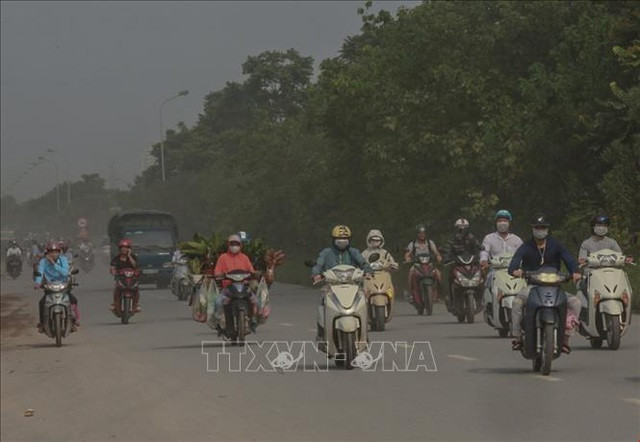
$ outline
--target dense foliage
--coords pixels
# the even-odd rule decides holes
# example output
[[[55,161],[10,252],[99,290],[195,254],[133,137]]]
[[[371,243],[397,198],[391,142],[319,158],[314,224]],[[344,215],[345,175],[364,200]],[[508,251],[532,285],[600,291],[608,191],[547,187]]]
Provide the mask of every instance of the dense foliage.
[[[139,176],[129,192],[111,196],[113,205],[162,209],[175,213],[185,238],[195,231],[231,232],[245,229],[284,249],[294,258],[311,257],[327,242],[331,226],[337,222],[352,225],[360,247],[369,228],[382,228],[392,249],[408,243],[418,222],[426,222],[433,238],[442,244],[457,217],[465,216],[478,236],[491,230],[494,210],[508,207],[515,215],[515,230],[527,235],[526,220],[534,210],[548,213],[557,234],[578,252],[576,243],[588,235],[588,219],[600,209],[614,217],[613,233],[627,251],[639,255],[629,238],[640,229],[640,7],[638,2],[426,2],[415,8],[372,14],[368,4],[358,11],[363,20],[362,32],[345,40],[339,56],[322,61],[317,81],[312,81],[313,60],[294,51],[268,51],[248,58],[242,67],[247,78],[206,95],[198,123],[167,131],[165,146],[167,182],[161,183],[159,165],[152,166]],[[153,153],[159,159],[158,144]]]

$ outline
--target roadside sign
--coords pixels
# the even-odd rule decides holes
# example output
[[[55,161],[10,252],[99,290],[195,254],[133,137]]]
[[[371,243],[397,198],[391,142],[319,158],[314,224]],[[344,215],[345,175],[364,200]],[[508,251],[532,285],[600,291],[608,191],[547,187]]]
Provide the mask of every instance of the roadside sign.
[[[86,219],[87,218],[82,217],[78,219],[77,224],[79,227],[84,228],[86,227],[88,223]]]

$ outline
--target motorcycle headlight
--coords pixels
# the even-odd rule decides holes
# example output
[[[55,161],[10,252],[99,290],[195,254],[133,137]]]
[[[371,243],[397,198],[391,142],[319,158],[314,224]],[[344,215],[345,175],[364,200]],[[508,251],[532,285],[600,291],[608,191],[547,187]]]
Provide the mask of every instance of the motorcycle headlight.
[[[335,274],[338,281],[342,283],[346,283],[351,281],[354,271],[350,270],[351,271],[334,271],[334,275]]]
[[[67,284],[62,282],[54,282],[50,283],[47,283],[45,286],[46,290],[53,292],[62,292],[66,290],[67,286]]]
[[[173,263],[169,261],[170,262],[165,262],[162,267],[165,268],[169,268],[173,267]]]

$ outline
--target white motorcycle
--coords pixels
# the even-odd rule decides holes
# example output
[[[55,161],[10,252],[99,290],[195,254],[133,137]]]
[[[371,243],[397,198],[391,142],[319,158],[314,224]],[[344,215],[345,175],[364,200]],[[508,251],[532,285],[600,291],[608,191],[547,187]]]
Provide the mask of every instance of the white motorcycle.
[[[508,274],[507,270],[513,256],[512,252],[506,252],[490,259],[492,272],[487,280],[491,279],[491,288],[486,287],[484,293],[485,307],[484,314],[486,323],[498,331],[499,337],[507,337],[511,329],[511,313],[513,301],[515,297],[522,289],[526,287],[526,281],[522,278],[516,278]]]
[[[324,328],[325,342],[319,342],[319,348],[335,360],[337,365],[348,370],[353,368],[352,362],[356,357],[358,353],[365,350],[367,345],[368,312],[366,299],[362,286],[364,275],[363,271],[352,266],[346,265],[338,265],[324,272],[323,275],[326,285],[323,289],[324,296],[323,301],[319,308],[319,326]]]
[[[605,338],[610,350],[617,350],[620,345],[621,338],[626,332],[630,323],[632,291],[630,283],[623,269],[625,262],[625,256],[610,249],[604,249],[588,255],[586,265],[587,269],[585,278],[582,282],[581,289],[578,294],[583,306],[580,317],[581,323],[579,333],[589,338],[592,348],[600,348]]]
[[[44,333],[50,338],[54,338],[56,342],[56,347],[61,347],[63,338],[67,337],[71,334],[73,319],[68,291],[70,281],[44,281],[43,286],[45,292],[44,307],[45,316],[43,325]],[[70,273],[73,275],[77,274],[79,270],[75,269]],[[37,271],[33,276],[42,276]]]
[[[173,294],[178,297],[179,300],[187,300],[193,291],[193,285],[189,273],[186,257],[182,257],[177,262],[173,263],[174,269],[170,283],[170,287]]]

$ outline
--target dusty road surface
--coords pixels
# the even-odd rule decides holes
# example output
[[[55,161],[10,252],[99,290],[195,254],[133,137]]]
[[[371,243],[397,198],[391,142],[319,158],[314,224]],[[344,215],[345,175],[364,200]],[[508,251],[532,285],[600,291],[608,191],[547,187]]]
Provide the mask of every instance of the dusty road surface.
[[[437,371],[399,372],[350,370],[306,371],[302,370],[265,372],[232,372],[222,364],[219,372],[207,372],[207,364],[221,347],[205,341],[219,340],[206,325],[192,321],[189,309],[167,290],[145,289],[142,293],[143,312],[124,327],[107,309],[113,281],[98,267],[91,275],[79,275],[76,291],[81,305],[82,327],[57,349],[49,338],[35,333],[37,292],[33,290],[28,274],[15,281],[2,278],[1,441],[178,440],[619,440],[634,441],[640,439],[640,328],[635,320],[619,351],[592,350],[583,338],[573,340],[573,353],[554,361],[553,373],[547,377],[533,374],[530,362],[510,350],[509,340],[499,338],[478,316],[475,324],[458,324],[438,304],[434,317],[419,317],[402,301],[386,332],[371,334],[372,341],[429,341]],[[276,284],[272,291],[272,316],[253,338],[262,341],[290,341],[313,340],[317,294],[313,288]],[[26,409],[33,409],[33,417],[24,417]]]

